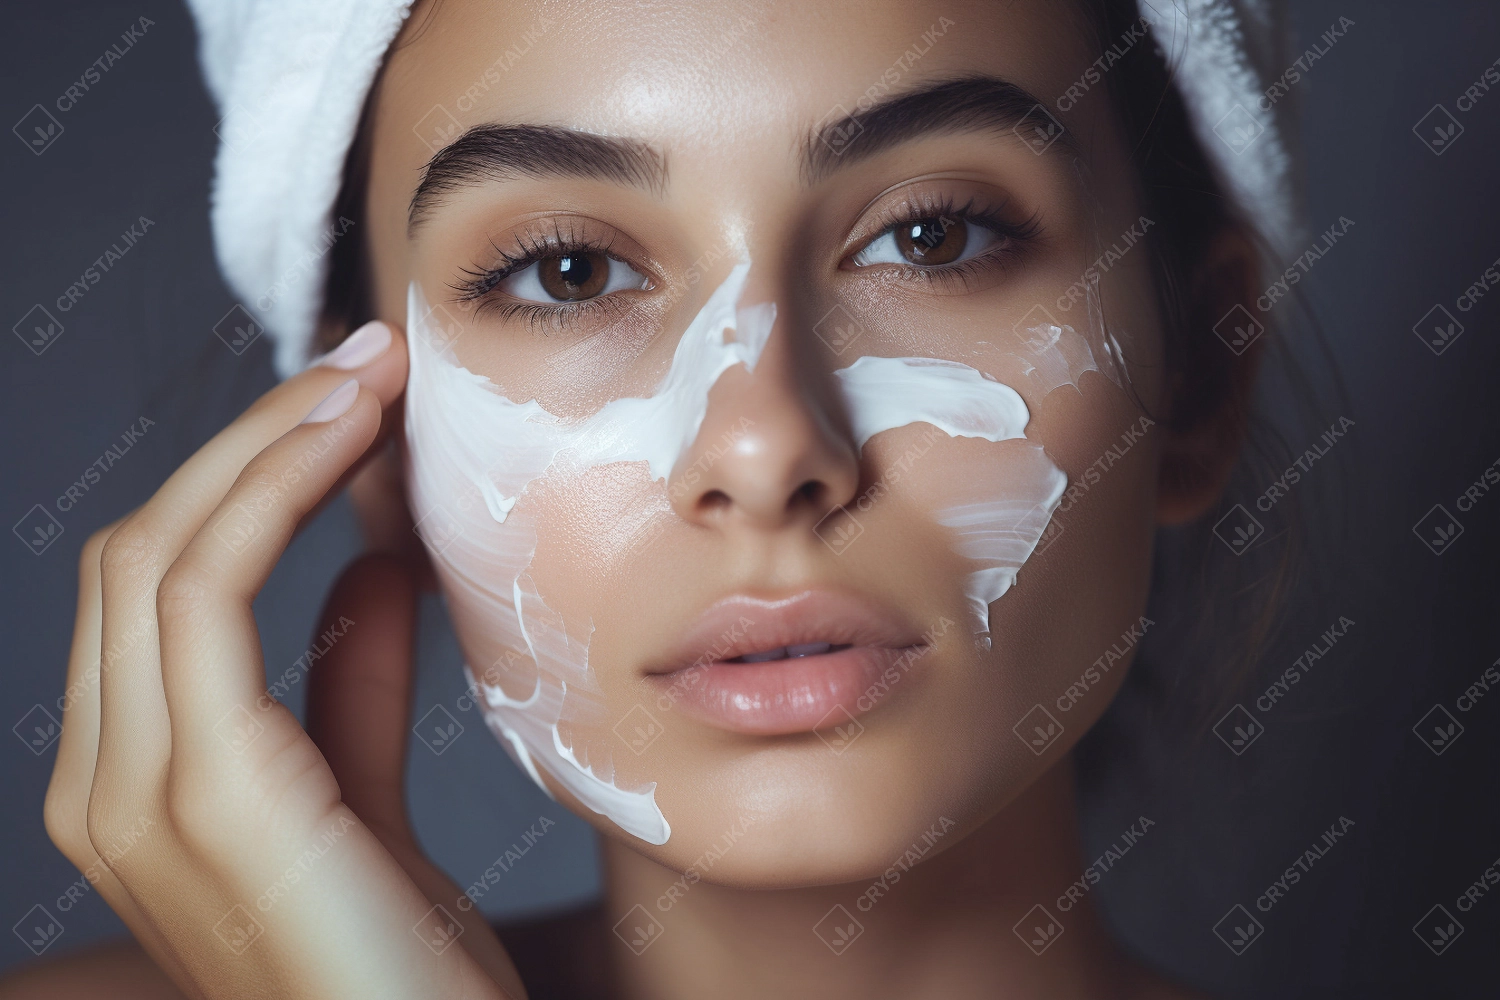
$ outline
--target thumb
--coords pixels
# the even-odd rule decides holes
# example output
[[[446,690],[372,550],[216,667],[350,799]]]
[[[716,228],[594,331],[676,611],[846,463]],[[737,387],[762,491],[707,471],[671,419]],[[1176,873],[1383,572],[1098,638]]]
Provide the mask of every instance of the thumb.
[[[307,707],[307,731],[324,755],[338,783],[344,803],[390,847],[392,838],[404,847],[413,843],[405,809],[403,781],[411,693],[417,588],[410,568],[397,557],[373,553],[352,561],[334,584],[320,621],[319,634],[333,639],[331,648],[311,673]]]

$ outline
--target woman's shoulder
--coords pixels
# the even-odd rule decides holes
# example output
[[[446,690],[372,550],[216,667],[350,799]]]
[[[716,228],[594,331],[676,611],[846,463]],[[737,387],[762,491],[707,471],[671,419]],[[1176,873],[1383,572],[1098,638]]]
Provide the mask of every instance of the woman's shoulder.
[[[526,987],[530,1000],[608,1000],[610,993],[607,972],[608,930],[602,905],[594,904],[518,920],[492,921],[491,925],[509,953]]]

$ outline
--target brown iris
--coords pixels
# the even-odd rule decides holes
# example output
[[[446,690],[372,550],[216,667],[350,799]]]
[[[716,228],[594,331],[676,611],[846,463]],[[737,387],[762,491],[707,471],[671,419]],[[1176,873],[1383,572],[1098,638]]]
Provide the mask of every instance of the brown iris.
[[[587,299],[597,296],[606,286],[609,274],[609,259],[605,254],[597,252],[576,252],[545,258],[538,262],[540,285],[547,294],[560,301],[574,301]]]
[[[952,262],[962,254],[967,242],[967,226],[960,220],[945,217],[918,220],[898,226],[893,233],[897,248],[905,259],[913,264],[938,265]]]

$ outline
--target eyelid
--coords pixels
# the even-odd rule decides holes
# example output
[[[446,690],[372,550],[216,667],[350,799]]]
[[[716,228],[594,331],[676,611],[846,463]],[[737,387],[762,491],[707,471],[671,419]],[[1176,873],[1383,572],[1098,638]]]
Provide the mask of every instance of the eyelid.
[[[531,219],[515,227],[498,239],[491,236],[486,257],[458,270],[461,277],[448,283],[458,294],[455,301],[482,305],[503,281],[546,257],[568,252],[598,252],[623,263],[642,274],[653,289],[659,282],[659,268],[640,245],[613,226],[586,216],[566,214],[554,214]]]
[[[948,213],[991,229],[1002,237],[1029,238],[1035,235],[1037,215],[1034,211],[1022,221],[1009,193],[986,191],[988,185],[945,178],[925,178],[888,189],[868,204],[845,240],[840,260],[845,261],[900,223],[918,221]]]
[[[840,260],[838,269],[921,276],[926,280],[960,279],[965,281],[979,269],[1013,264],[1040,239],[1040,226],[1035,213],[1023,223],[1011,222],[1000,216],[1005,204],[993,209],[976,207],[978,200],[975,196],[959,206],[950,193],[935,193],[915,205],[910,197],[890,206],[875,215],[873,222],[863,222],[855,231],[868,233],[862,240],[851,239],[851,247]],[[943,264],[928,265],[882,261],[858,264],[854,260],[899,226],[946,215],[992,232],[995,242],[969,259]]]

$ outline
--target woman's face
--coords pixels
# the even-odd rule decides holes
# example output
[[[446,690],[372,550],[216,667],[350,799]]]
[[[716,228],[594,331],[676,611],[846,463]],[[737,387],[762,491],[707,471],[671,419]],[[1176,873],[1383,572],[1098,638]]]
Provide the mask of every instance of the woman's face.
[[[411,496],[492,729],[574,811],[666,865],[735,885],[834,883],[880,871],[931,828],[972,830],[1058,761],[1103,711],[1120,682],[1146,595],[1158,462],[1161,346],[1141,218],[1123,143],[1102,86],[1083,77],[1095,56],[1080,18],[1045,0],[998,4],[670,1],[625,5],[447,0],[419,7],[390,58],[375,107],[368,220],[379,315],[409,325],[414,359],[407,408]],[[420,189],[424,164],[454,143]]]

